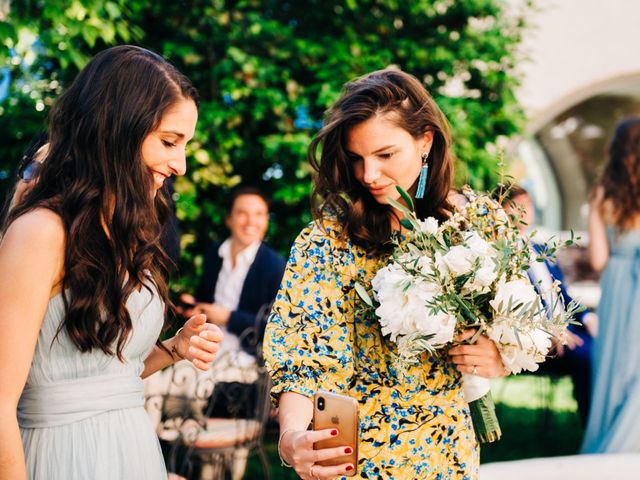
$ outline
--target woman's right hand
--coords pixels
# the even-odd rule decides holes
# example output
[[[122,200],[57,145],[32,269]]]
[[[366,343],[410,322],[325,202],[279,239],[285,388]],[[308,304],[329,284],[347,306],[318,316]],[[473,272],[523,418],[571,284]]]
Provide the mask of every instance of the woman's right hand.
[[[282,460],[290,465],[303,480],[327,480],[340,475],[346,475],[356,467],[349,462],[334,466],[321,466],[316,463],[352,453],[354,446],[347,445],[338,447],[314,450],[314,444],[319,441],[331,438],[339,434],[337,429],[325,429],[316,431],[297,431],[285,430],[280,440],[280,453]]]

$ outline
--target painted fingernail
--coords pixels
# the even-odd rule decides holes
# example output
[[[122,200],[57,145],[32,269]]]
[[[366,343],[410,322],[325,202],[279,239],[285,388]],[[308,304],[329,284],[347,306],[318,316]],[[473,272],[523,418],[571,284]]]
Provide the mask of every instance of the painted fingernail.
[[[346,468],[347,471],[350,471],[354,468],[350,465],[348,465]]]
[[[348,447],[347,448],[346,447],[344,451],[345,453],[346,454],[351,454],[353,450],[351,449],[353,448]]]
[[[331,430],[331,432],[330,432],[332,436],[334,436],[338,435],[338,431],[334,429],[335,430]]]

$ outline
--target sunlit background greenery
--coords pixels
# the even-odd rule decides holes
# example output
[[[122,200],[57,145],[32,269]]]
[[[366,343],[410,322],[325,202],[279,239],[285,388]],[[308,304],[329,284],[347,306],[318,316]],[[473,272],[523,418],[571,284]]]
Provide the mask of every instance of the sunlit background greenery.
[[[343,84],[354,77],[393,64],[419,77],[447,114],[453,128],[458,183],[469,183],[478,188],[492,187],[498,179],[498,148],[505,139],[519,133],[525,119],[513,93],[519,81],[516,67],[523,59],[516,53],[525,24],[523,19],[530,2],[504,2],[500,0],[358,0],[257,0],[235,1],[213,0],[110,0],[0,0],[0,146],[0,194],[13,184],[16,164],[31,138],[46,127],[46,116],[51,104],[93,54],[111,45],[133,43],[161,52],[194,81],[202,97],[197,134],[190,148],[187,175],[176,182],[176,203],[182,231],[183,255],[177,289],[193,284],[206,243],[226,235],[222,220],[229,189],[241,183],[259,186],[274,200],[269,242],[285,255],[301,226],[309,221],[310,170],[306,161],[306,147],[322,121],[323,112],[338,95]],[[482,448],[482,461],[577,453],[582,432],[567,378],[555,382],[546,377],[527,376],[500,381],[494,388],[504,433],[502,442]],[[278,468],[274,430],[266,437],[275,478],[294,478],[292,471]],[[249,463],[249,478],[261,478],[257,462]]]
[[[420,78],[445,111],[453,127],[458,183],[470,183],[479,188],[492,186],[497,179],[498,145],[506,138],[518,133],[524,116],[513,94],[519,79],[514,69],[519,60],[516,51],[521,35],[526,4],[496,0],[435,1],[357,0],[255,0],[235,1],[213,0],[71,0],[0,0],[0,130],[4,135],[0,147],[0,194],[13,184],[16,164],[29,140],[46,126],[45,117],[53,101],[92,55],[110,45],[135,42],[167,57],[194,81],[202,97],[198,130],[190,149],[187,175],[176,182],[176,202],[182,230],[183,259],[179,284],[192,285],[206,243],[224,236],[224,202],[230,188],[242,182],[260,187],[274,200],[269,242],[285,255],[301,226],[309,221],[310,170],[306,161],[306,147],[321,123],[324,110],[334,101],[346,80],[394,64]]]

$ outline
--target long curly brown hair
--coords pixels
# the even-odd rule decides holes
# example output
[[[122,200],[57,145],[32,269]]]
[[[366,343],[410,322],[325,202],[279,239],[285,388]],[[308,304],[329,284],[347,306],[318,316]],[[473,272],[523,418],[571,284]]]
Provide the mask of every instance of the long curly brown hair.
[[[394,68],[387,68],[366,75],[346,84],[340,97],[327,112],[323,127],[310,144],[307,158],[315,171],[312,205],[313,216],[317,220],[325,216],[336,216],[345,226],[344,234],[371,254],[382,254],[390,251],[394,210],[389,205],[378,203],[371,194],[355,177],[346,146],[350,129],[376,115],[394,113],[388,117],[418,140],[428,131],[433,131],[433,141],[429,157],[429,174],[424,199],[414,199],[417,215],[421,218],[432,216],[442,220],[448,217],[451,207],[447,199],[451,186],[453,174],[453,159],[449,149],[450,143],[449,125],[441,110],[419,81],[413,76]],[[414,196],[418,179],[408,193]],[[317,153],[321,146],[320,158]]]
[[[637,225],[640,213],[640,117],[631,117],[620,122],[617,126],[611,143],[609,147],[609,159],[603,171],[600,184],[603,191],[603,214],[614,226],[625,229]]]
[[[166,280],[170,261],[159,244],[163,223],[169,211],[164,195],[154,195],[153,179],[141,156],[142,141],[159,125],[164,113],[180,99],[190,99],[197,103],[197,93],[190,81],[159,55],[136,46],[119,46],[105,50],[94,57],[79,74],[69,88],[58,98],[49,115],[49,151],[39,170],[37,182],[9,215],[4,228],[20,216],[36,208],[49,208],[62,218],[66,234],[64,268],[62,288],[66,314],[58,332],[65,328],[72,342],[83,352],[98,349],[122,359],[122,351],[132,329],[132,322],[125,303],[134,290],[149,287],[151,281],[165,305],[165,313],[171,305]]]

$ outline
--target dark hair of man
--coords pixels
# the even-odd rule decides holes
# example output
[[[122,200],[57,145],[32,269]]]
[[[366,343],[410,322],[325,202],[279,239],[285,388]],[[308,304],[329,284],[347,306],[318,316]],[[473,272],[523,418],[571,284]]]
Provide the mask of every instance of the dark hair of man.
[[[500,195],[503,206],[506,205],[515,198],[521,196],[525,196],[530,197],[529,193],[526,189],[519,185],[515,184],[510,184],[501,189],[498,190]]]
[[[159,124],[164,113],[179,100],[190,99],[197,103],[197,94],[190,81],[156,53],[134,46],[119,46],[105,50],[94,57],[78,75],[70,87],[57,99],[49,115],[49,151],[39,171],[38,181],[9,216],[6,225],[27,212],[40,207],[51,209],[62,218],[66,234],[64,268],[62,287],[66,316],[58,331],[65,328],[72,342],[83,352],[98,349],[122,359],[122,352],[133,325],[125,303],[134,290],[148,287],[151,280],[165,304],[165,312],[172,308],[165,279],[170,261],[159,244],[162,224],[169,212],[164,194],[154,195],[152,175],[143,162],[141,151],[143,141]]]
[[[241,186],[232,191],[231,195],[228,202],[228,206],[227,215],[229,215],[233,209],[236,201],[239,197],[246,195],[252,195],[260,197],[265,203],[269,209],[270,204],[269,200],[263,192],[259,189],[255,187],[251,186]]]
[[[312,194],[312,213],[316,220],[328,215],[337,217],[345,226],[344,235],[370,253],[377,254],[389,252],[391,248],[392,225],[390,215],[395,213],[389,205],[378,203],[368,191],[356,180],[346,146],[350,129],[359,124],[377,115],[383,115],[418,140],[428,131],[433,131],[433,142],[429,157],[429,174],[424,198],[415,200],[416,212],[421,219],[431,216],[441,219],[446,219],[451,208],[447,200],[453,176],[453,160],[449,150],[450,138],[448,122],[438,106],[418,80],[413,76],[394,68],[387,68],[361,77],[347,84],[341,96],[327,112],[323,127],[311,143],[308,153],[308,159],[315,171],[314,186]],[[408,192],[413,196],[417,187],[417,181]],[[322,151],[318,159],[319,146]]]
[[[616,128],[612,141],[609,147],[609,160],[605,166],[602,176],[601,182],[604,192],[604,199],[611,205],[604,214],[613,225],[620,228],[627,228],[637,224],[640,207],[640,117],[630,117],[620,122]]]
[[[24,175],[25,170],[30,167],[32,163],[37,161],[36,156],[43,146],[48,143],[48,137],[46,132],[40,132],[32,138],[23,155],[18,164],[17,175],[18,179],[25,180]]]

